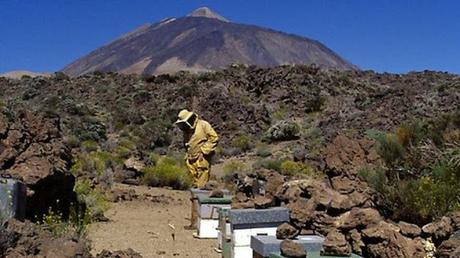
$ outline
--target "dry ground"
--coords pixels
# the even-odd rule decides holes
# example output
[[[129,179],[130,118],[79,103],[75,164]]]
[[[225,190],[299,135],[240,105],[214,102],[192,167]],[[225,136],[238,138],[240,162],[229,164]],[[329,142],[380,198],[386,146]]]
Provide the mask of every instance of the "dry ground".
[[[113,203],[105,215],[111,220],[108,222],[101,222],[90,225],[88,236],[92,243],[92,250],[94,254],[99,252],[104,249],[113,250],[119,250],[131,248],[148,258],[178,257],[209,258],[221,256],[213,250],[217,245],[217,239],[206,240],[196,239],[192,236],[192,232],[183,228],[190,223],[190,197],[188,191],[177,191],[159,188],[150,188],[142,186],[134,186],[118,185],[115,187],[135,189],[140,196],[138,200]],[[145,193],[155,197],[156,201],[145,200],[142,197]],[[171,237],[174,232],[175,240]],[[174,231],[169,224],[175,227]]]

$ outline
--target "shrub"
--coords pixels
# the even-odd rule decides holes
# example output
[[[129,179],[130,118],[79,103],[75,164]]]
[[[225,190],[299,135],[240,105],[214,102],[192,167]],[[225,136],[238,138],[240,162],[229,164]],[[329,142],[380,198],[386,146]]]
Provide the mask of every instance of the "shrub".
[[[377,152],[381,158],[385,161],[386,164],[392,167],[396,165],[403,157],[404,151],[404,146],[399,143],[398,138],[394,135],[372,130],[367,131],[368,138],[369,137],[377,141]]]
[[[284,160],[276,158],[264,158],[266,159],[261,159],[257,161],[253,164],[253,168],[257,169],[258,168],[263,168],[273,170],[280,172],[281,172],[281,165]]]
[[[72,148],[76,148],[80,147],[80,141],[77,136],[72,135],[65,138],[65,143],[68,147]]]
[[[47,212],[38,222],[41,225],[52,234],[54,238],[61,237],[65,235],[74,235],[75,232],[78,235],[83,235],[87,227],[91,222],[91,216],[87,209],[83,206],[79,205],[73,205],[70,210],[70,215],[67,221],[60,212],[56,212],[49,208]]]
[[[250,150],[252,146],[250,137],[246,135],[240,135],[233,139],[231,143],[232,147],[239,149],[244,152]]]
[[[281,120],[285,119],[286,116],[289,110],[287,106],[283,104],[281,104],[279,108],[274,112],[273,113],[272,118],[273,116],[274,120]]]
[[[159,154],[152,152],[148,154],[148,165],[153,166],[155,166],[158,162],[160,159],[161,158]]]
[[[176,160],[172,158],[168,157],[162,157],[155,166],[151,166],[147,167],[143,170],[143,181],[146,185],[158,187],[161,186],[169,186],[175,189],[187,189],[191,187],[192,181],[185,167],[178,165]]]
[[[71,228],[69,224],[66,223],[61,213],[57,212],[55,212],[50,208],[47,213],[42,218],[39,222],[43,227],[51,232],[54,237],[60,237],[64,235],[68,234],[71,232]]]
[[[93,140],[86,140],[88,141],[83,141],[81,144],[82,150],[89,153],[90,152],[97,151],[99,147],[97,142]]]
[[[108,208],[108,204],[107,199],[103,192],[98,188],[93,188],[90,180],[86,179],[81,179],[76,181],[74,188],[75,193],[77,194],[77,199],[79,203],[84,204],[91,218],[103,215]]]
[[[286,160],[281,163],[280,168],[282,174],[290,176],[299,175],[303,174],[304,175],[313,175],[314,173],[314,169],[308,165],[303,163],[295,162],[290,160]]]
[[[385,186],[388,185],[388,181],[386,177],[385,172],[383,169],[374,169],[364,168],[358,172],[358,176],[363,180],[365,181],[376,190],[381,193],[385,191]]]
[[[377,140],[377,151],[381,158],[386,162],[387,166],[373,170],[364,170],[359,173],[360,177],[369,183],[380,195],[379,204],[382,212],[395,220],[404,220],[422,225],[428,222],[445,215],[450,212],[460,209],[460,145],[446,141],[456,137],[445,137],[457,129],[452,115],[444,115],[432,121],[417,122],[407,125],[403,125],[396,129],[394,134],[375,131],[368,131],[368,136]]]
[[[263,158],[271,156],[272,154],[268,144],[264,143],[258,143],[256,146],[256,155]]]
[[[240,172],[248,172],[249,168],[246,164],[240,161],[235,160],[231,160],[231,161],[226,162],[223,167],[223,172],[224,170],[225,175],[229,175]]]
[[[123,139],[120,139],[117,146],[114,151],[116,156],[121,159],[127,159],[135,150],[136,152],[136,144],[131,139],[125,138],[121,138]]]
[[[270,141],[282,141],[298,139],[300,135],[300,128],[298,124],[293,122],[283,121],[281,121],[270,127],[264,136],[264,139]]]
[[[143,90],[139,90],[141,91],[136,92],[133,97],[134,103],[136,103],[138,105],[145,103],[151,100],[151,96],[150,92]]]
[[[55,72],[54,76],[56,80],[60,81],[64,80],[68,80],[71,78],[64,73],[62,72]]]
[[[435,218],[439,218],[451,211],[460,209],[460,204],[458,198],[460,195],[459,184],[450,180],[437,180],[427,176],[422,176],[419,180],[415,181],[414,186],[413,193],[409,202],[414,204],[414,208],[420,216],[421,220],[429,221]]]

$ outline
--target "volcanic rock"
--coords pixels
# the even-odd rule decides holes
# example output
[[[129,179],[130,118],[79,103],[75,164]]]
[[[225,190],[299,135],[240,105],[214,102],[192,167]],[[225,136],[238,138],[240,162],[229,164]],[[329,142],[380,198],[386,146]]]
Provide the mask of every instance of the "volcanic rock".
[[[299,234],[299,230],[294,227],[288,223],[284,223],[277,227],[276,236],[278,239],[293,239]]]
[[[436,221],[428,224],[422,227],[422,230],[423,234],[427,235],[432,237],[435,243],[439,243],[443,240],[447,239],[453,233],[452,220],[448,217],[443,217],[438,221]]]
[[[315,216],[312,225],[313,226],[315,231],[323,235],[326,235],[337,228],[336,224],[337,220],[337,217],[335,217],[331,216],[326,213],[321,211],[318,211],[314,213]]]
[[[351,248],[349,244],[346,240],[344,235],[338,231],[337,230],[333,230],[327,234],[326,238],[323,244],[323,249],[321,250],[321,254],[325,256],[347,256],[351,255]]]
[[[349,235],[349,241],[351,244],[352,249],[353,253],[360,255],[362,255],[363,251],[362,251],[365,246],[365,244],[362,239],[362,237],[359,231],[355,229],[354,229],[350,231],[348,237]]]
[[[371,257],[384,257],[388,258],[395,257],[425,257],[425,250],[421,241],[421,239],[412,239],[405,237],[399,232],[401,230],[396,225],[381,221],[379,223],[368,228],[362,231],[363,240],[366,244],[366,252],[370,254]]]
[[[367,139],[355,140],[349,138],[343,135],[339,135],[322,151],[325,157],[327,173],[331,176],[346,175],[351,177],[355,177],[360,169],[371,166],[375,166],[378,159],[378,155],[373,147],[373,142]]]
[[[398,232],[400,231],[399,227],[393,224],[386,222],[382,220],[375,224],[367,228],[362,231],[363,235],[367,238],[373,239],[384,240],[388,239],[388,235],[394,232]]]
[[[231,207],[234,209],[239,209],[254,208],[254,203],[253,199],[250,199],[245,193],[241,192],[237,192],[233,198],[232,199]]]
[[[209,195],[209,197],[214,198],[220,198],[224,197],[224,192],[220,189],[216,189],[212,191],[211,192]]]
[[[307,253],[303,247],[303,246],[291,240],[287,239],[286,239],[281,242],[280,246],[281,254],[286,257],[295,258],[305,258],[307,257]]]
[[[401,233],[406,236],[412,238],[420,236],[421,232],[421,231],[420,227],[414,224],[406,223],[407,222],[400,221],[398,224]]]
[[[111,197],[110,201],[114,202],[125,201],[131,201],[137,198],[138,198],[138,196],[135,191],[134,189],[120,189],[116,188],[118,189],[112,189],[110,198]]]
[[[254,198],[254,205],[256,209],[266,209],[272,206],[273,200],[270,198],[266,196],[263,196],[259,195]]]
[[[217,181],[211,180],[207,182],[202,188],[204,190],[206,190],[211,191],[219,188],[219,183]]]
[[[349,211],[343,214],[337,219],[336,224],[337,228],[346,229],[360,228],[364,228],[377,223],[383,220],[383,218],[377,210],[370,208],[354,208]]]
[[[345,176],[339,176],[331,178],[331,182],[332,188],[342,194],[348,194],[354,191],[356,187],[357,182],[356,180],[352,180]]]
[[[0,176],[5,177],[13,177],[25,183],[28,189],[26,213],[30,219],[34,219],[46,213],[51,208],[62,212],[64,216],[67,216],[71,203],[76,203],[76,196],[73,190],[75,179],[73,175],[69,173],[71,161],[71,154],[69,149],[65,147],[58,120],[46,118],[28,111],[21,111],[12,118],[8,118],[4,115],[0,113],[0,120],[5,121],[0,126],[0,131],[4,132],[0,137]]]
[[[296,162],[304,162],[306,160],[307,156],[307,151],[304,149],[296,149],[293,153],[293,160]]]
[[[443,241],[439,247],[437,249],[437,257],[443,258],[458,257],[454,253],[460,254],[460,236],[452,236],[447,240]]]
[[[265,184],[265,195],[269,196],[273,198],[277,197],[279,190],[282,186],[285,181],[285,177],[275,171],[263,170],[265,174],[266,183]]]
[[[315,216],[315,212],[316,204],[314,200],[310,199],[311,200],[307,200],[305,199],[301,198],[294,202],[290,202],[286,207],[289,209],[290,213],[290,218],[293,224],[297,226],[298,227],[302,227],[306,225],[308,223],[312,222]]]
[[[450,216],[451,220],[452,220],[452,224],[454,228],[454,230],[460,230],[460,211],[455,211],[457,212],[453,212]]]
[[[11,236],[8,242],[1,241],[3,237],[0,237],[0,257],[6,257],[10,258],[19,257],[54,257],[71,258],[75,257],[88,258],[92,257],[89,251],[89,245],[85,240],[70,232],[59,236],[55,236],[51,232],[44,230],[37,225],[30,222],[21,222],[14,220],[10,220],[6,228],[3,229],[2,236],[5,234]]]
[[[129,249],[119,251],[115,251],[103,250],[101,253],[97,254],[96,258],[142,258],[143,256],[132,249],[131,248],[127,248]]]
[[[124,167],[125,169],[134,171],[140,174],[145,167],[144,161],[143,163],[140,159],[139,159],[135,157],[131,157],[124,161]]]

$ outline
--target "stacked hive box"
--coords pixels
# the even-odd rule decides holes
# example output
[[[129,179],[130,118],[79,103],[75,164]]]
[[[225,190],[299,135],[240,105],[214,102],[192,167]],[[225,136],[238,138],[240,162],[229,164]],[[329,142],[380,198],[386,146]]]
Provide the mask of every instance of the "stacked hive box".
[[[212,198],[205,196],[198,195],[198,201],[199,207],[197,228],[198,230],[198,238],[217,238],[218,236],[219,213],[219,209],[230,209],[231,197],[225,196],[222,198]]]
[[[251,236],[262,235],[268,235],[275,236],[277,228],[279,225],[289,220],[289,213],[286,208],[278,207],[266,209],[233,209],[229,211],[229,217],[231,232],[231,258],[249,258],[253,256],[253,253],[250,245],[251,241]]]
[[[200,238],[217,238],[218,236],[219,213],[219,209],[229,209],[231,201],[231,195],[225,195],[221,198],[209,197],[209,193],[196,193],[197,209],[197,236]]]
[[[308,252],[307,254],[307,258],[344,258],[344,256],[322,256],[319,251],[315,251],[317,252]],[[269,258],[288,258],[278,253],[271,253],[269,256]],[[345,257],[356,258],[360,258],[362,257],[355,254],[350,255],[352,256],[347,256]]]
[[[280,253],[280,245],[283,240],[275,238],[277,236],[251,236],[251,247],[253,251],[253,258],[268,258],[271,253]],[[302,245],[307,252],[317,252],[321,250],[324,241],[324,237],[313,235],[306,235],[304,236],[299,236],[295,239],[293,241]]]
[[[16,180],[0,178],[0,222],[5,221],[13,217],[20,220],[23,220],[25,216],[26,200],[26,188],[24,184]]]
[[[192,188],[191,190],[190,188],[191,198],[191,226],[195,229],[197,229],[198,217],[199,210],[198,195],[207,196],[212,192],[209,190],[204,190],[196,188]],[[229,195],[230,194],[228,190],[223,190],[223,191],[225,195]]]
[[[228,213],[230,209],[228,208],[220,208],[218,212],[219,213],[218,234],[218,249],[222,251],[223,252],[227,250],[228,242],[230,241],[231,237],[230,224],[228,220]]]

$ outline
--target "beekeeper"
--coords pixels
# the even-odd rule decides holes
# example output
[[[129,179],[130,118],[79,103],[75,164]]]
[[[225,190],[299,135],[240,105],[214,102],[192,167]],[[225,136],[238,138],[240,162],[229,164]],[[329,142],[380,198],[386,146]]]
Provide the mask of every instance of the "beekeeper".
[[[219,139],[217,134],[210,124],[206,121],[198,117],[198,115],[193,112],[186,110],[181,110],[178,115],[178,120],[174,123],[183,131],[184,144],[186,151],[185,160],[186,166],[193,180],[193,186],[199,188],[203,187],[209,180],[210,176],[210,164],[211,158],[215,151]]]

